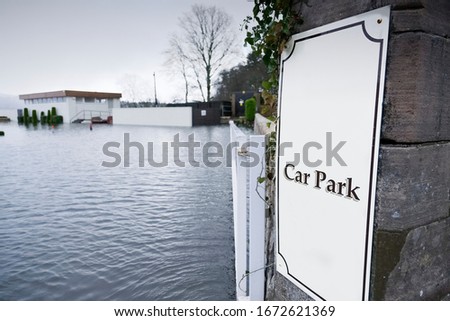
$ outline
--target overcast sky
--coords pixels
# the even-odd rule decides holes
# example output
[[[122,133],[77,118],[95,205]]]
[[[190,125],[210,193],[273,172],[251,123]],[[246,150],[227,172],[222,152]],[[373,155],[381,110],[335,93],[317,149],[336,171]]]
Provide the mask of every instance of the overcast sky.
[[[157,94],[159,101],[170,102],[183,96],[182,84],[167,75],[164,65],[165,60],[163,51],[168,48],[168,40],[171,34],[179,30],[178,19],[183,13],[189,11],[192,4],[215,5],[228,13],[233,17],[235,29],[243,40],[243,32],[238,31],[244,17],[251,14],[253,3],[246,0],[0,0],[0,93],[13,95],[66,89],[95,91],[122,92],[126,82],[136,81],[143,91],[141,99],[154,99],[153,88],[153,72],[156,73]]]

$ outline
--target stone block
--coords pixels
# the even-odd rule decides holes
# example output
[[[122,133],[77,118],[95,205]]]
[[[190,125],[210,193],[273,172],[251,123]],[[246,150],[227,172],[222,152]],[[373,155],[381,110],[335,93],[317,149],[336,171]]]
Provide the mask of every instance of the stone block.
[[[391,14],[391,23],[390,27],[392,33],[409,32],[423,32],[444,37],[448,37],[450,33],[450,19],[447,17],[450,16],[450,9],[446,16],[439,13],[435,13],[425,8],[419,8],[421,9],[399,10],[394,10]]]
[[[275,291],[271,291],[266,299],[269,301],[312,301],[314,300],[310,297],[291,282],[279,273],[275,272],[272,282]]]
[[[305,22],[297,27],[296,32],[304,31],[372,10],[378,8],[391,5],[391,33],[395,33],[413,31],[420,31],[442,36],[448,37],[450,32],[450,1],[446,0],[366,0],[359,1],[345,0],[328,1],[324,0],[315,0],[307,3],[301,2],[294,5],[294,9],[301,13],[304,21]]]
[[[381,146],[380,150],[375,215],[376,228],[385,231],[399,232],[422,226],[449,216],[450,204],[450,173],[449,169],[450,149],[450,143],[431,144],[410,146]]]
[[[380,7],[391,5],[392,9],[405,9],[418,8],[422,8],[426,0],[377,0],[373,1],[375,6]]]
[[[450,292],[450,218],[448,218],[437,222],[411,230],[407,235],[398,256],[393,255],[393,259],[397,261],[392,271],[388,274],[384,275],[386,281],[385,286],[379,298],[385,300],[445,300]]]
[[[375,9],[389,5],[391,5],[391,32],[394,33],[410,31],[422,31],[443,36],[448,36],[450,24],[450,2],[446,0],[366,0],[359,1],[345,0],[330,1],[321,0],[315,0],[308,3],[300,3],[294,6],[294,9],[301,13],[304,20],[303,25],[298,26],[296,31],[298,32],[307,30]]]
[[[392,35],[389,42],[382,127],[382,139],[405,143],[426,142],[446,140],[450,140],[450,39],[421,33],[403,33],[396,35]]]
[[[450,22],[448,18],[450,15],[450,2],[447,0],[374,0],[374,7],[382,7],[387,5],[391,5],[393,20],[393,32],[411,31],[412,30],[416,31],[419,30],[442,36],[447,36],[449,32]]]
[[[398,263],[400,259],[400,255],[406,239],[407,232],[389,232],[378,230],[374,231],[374,242],[372,258],[371,283],[371,291],[370,300],[383,300],[385,293],[387,280],[390,274]]]
[[[362,0],[358,1],[350,0],[340,0],[336,1],[322,0],[309,1],[309,4],[302,3],[295,5],[294,10],[301,12],[304,20],[304,24],[297,26],[296,32],[301,32],[346,18],[369,11],[374,8],[371,0]]]

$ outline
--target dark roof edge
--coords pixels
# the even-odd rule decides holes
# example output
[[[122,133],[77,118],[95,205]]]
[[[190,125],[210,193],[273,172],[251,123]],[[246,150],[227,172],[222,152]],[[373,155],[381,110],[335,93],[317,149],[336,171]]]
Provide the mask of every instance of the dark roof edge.
[[[83,97],[103,99],[114,98],[121,98],[123,94],[119,93],[95,92],[86,91],[64,90],[59,91],[45,92],[19,95],[19,99],[34,99],[43,98],[66,97]]]

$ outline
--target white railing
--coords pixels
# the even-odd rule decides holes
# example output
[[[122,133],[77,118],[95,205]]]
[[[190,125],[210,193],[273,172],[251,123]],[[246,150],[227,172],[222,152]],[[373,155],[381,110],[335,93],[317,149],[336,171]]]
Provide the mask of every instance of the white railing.
[[[73,123],[74,121],[81,120],[90,120],[94,117],[99,117],[106,120],[107,116],[111,116],[111,112],[110,111],[90,110],[80,110],[76,115],[71,118],[70,122]]]
[[[265,183],[259,183],[258,179],[265,176],[265,135],[246,135],[230,120],[230,135],[231,143],[236,145],[232,150],[232,178],[235,246],[235,257],[236,291],[237,300],[264,300],[264,293],[265,259],[264,252],[265,200]]]

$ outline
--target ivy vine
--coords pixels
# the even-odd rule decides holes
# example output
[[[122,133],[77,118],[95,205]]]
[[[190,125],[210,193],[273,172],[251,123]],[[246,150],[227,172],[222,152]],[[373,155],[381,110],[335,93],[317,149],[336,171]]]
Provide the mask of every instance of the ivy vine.
[[[243,27],[247,31],[246,36],[245,43],[251,46],[253,52],[262,57],[263,61],[268,68],[269,78],[262,83],[263,91],[262,96],[264,101],[263,106],[263,115],[270,117],[276,117],[278,84],[279,70],[279,58],[287,42],[294,31],[295,27],[303,23],[300,13],[292,9],[302,2],[307,4],[307,0],[254,0],[253,16],[248,16],[244,21]]]
[[[287,42],[297,26],[304,22],[299,11],[293,8],[300,8],[302,3],[308,5],[308,0],[254,0],[253,16],[248,16],[244,21],[243,27],[246,32],[245,43],[251,46],[252,50],[256,55],[261,57],[268,70],[269,78],[262,83],[263,90],[262,95],[263,100],[261,114],[273,121],[277,119],[278,86],[280,59],[281,54],[285,47]],[[266,186],[267,190],[265,201],[269,209],[273,206],[273,191],[274,185],[269,183],[273,181],[275,170],[276,134],[276,130],[268,136],[268,143],[266,147],[266,170],[265,177],[258,178],[258,183],[268,182]]]

